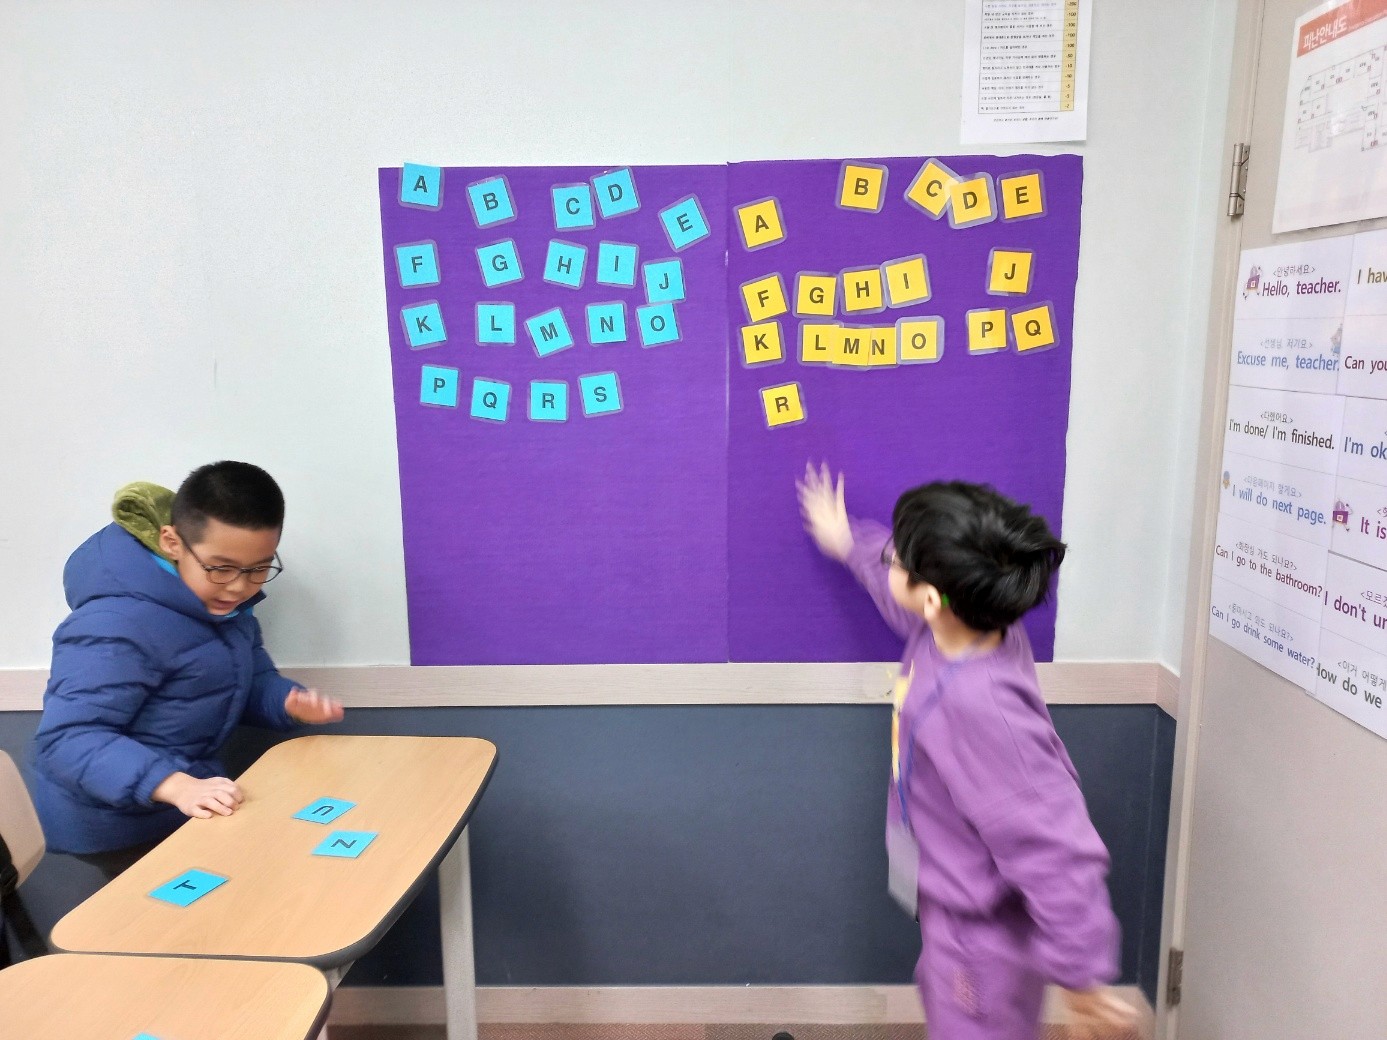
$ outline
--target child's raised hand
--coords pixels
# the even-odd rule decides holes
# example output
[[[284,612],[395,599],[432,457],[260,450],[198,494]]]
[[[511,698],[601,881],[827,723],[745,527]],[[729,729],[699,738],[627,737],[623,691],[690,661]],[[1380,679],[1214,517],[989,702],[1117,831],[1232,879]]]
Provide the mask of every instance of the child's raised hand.
[[[186,816],[207,819],[215,815],[230,816],[244,800],[243,792],[234,781],[224,777],[200,779],[178,771],[172,774],[159,784],[151,795],[153,801],[171,804]]]
[[[1069,1035],[1076,1040],[1100,1040],[1132,1029],[1137,1025],[1137,1010],[1111,993],[1108,989],[1100,987],[1088,990],[1061,990],[1070,1016]]]
[[[840,561],[845,559],[854,545],[845,505],[843,476],[840,474],[835,485],[826,462],[817,472],[811,463],[806,466],[805,478],[797,482],[798,499],[806,530],[824,554]]]
[[[285,710],[295,721],[305,724],[325,724],[340,721],[344,718],[344,708],[340,701],[312,690],[295,687],[287,696],[284,703]]]

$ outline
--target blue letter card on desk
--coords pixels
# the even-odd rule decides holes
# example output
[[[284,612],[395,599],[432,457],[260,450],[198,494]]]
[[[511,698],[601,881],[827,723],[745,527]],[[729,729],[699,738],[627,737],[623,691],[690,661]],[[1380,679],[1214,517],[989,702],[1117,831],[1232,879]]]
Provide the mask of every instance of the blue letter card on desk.
[[[330,823],[354,807],[356,803],[324,796],[293,815],[293,818],[323,824]]]
[[[313,855],[346,858],[357,858],[373,840],[378,832],[334,831],[313,851]]]
[[[154,898],[182,907],[186,907],[226,882],[228,878],[197,869],[191,869],[160,886],[148,894]]]

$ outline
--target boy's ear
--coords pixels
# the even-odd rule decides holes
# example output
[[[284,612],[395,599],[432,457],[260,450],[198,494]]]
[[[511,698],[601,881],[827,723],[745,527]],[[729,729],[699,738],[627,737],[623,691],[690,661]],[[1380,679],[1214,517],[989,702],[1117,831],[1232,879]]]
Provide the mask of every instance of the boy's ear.
[[[921,614],[928,619],[939,617],[947,606],[944,595],[933,585],[927,582],[922,582],[917,587]]]
[[[159,532],[159,541],[160,547],[164,554],[172,560],[177,561],[181,555],[182,543],[173,525],[163,525]]]

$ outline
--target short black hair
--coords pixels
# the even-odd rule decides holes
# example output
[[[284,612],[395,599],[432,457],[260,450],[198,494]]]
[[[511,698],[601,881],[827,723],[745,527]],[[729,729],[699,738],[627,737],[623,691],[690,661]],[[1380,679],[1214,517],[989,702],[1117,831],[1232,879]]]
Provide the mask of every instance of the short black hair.
[[[897,556],[912,583],[927,582],[948,597],[950,610],[965,624],[976,631],[993,631],[1006,628],[1047,597],[1051,577],[1065,556],[1066,546],[1051,533],[1044,519],[986,485],[954,481],[933,483],[910,489],[900,496],[893,511],[893,540]]]
[[[171,524],[188,542],[195,544],[202,538],[208,519],[214,519],[227,525],[253,530],[281,529],[283,525],[285,506],[281,489],[266,471],[252,464],[234,461],[221,461],[202,466],[190,473],[180,486],[172,504]]]

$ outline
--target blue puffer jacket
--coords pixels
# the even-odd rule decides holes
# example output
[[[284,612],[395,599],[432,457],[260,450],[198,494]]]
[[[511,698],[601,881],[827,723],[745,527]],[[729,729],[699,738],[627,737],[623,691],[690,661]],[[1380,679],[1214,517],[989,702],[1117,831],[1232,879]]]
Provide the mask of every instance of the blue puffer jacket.
[[[165,569],[137,539],[114,523],[89,538],[71,555],[64,572],[65,595],[72,612],[55,632],[52,666],[41,720],[32,744],[34,798],[50,850],[90,854],[163,839],[185,819],[175,807],[151,802],[151,793],[167,776],[180,771],[202,778],[226,774],[216,755],[234,727],[242,723],[283,730],[295,725],[282,706],[294,683],[279,674],[264,648],[252,607],[265,597],[260,591],[232,616],[212,616],[182,580]]]

